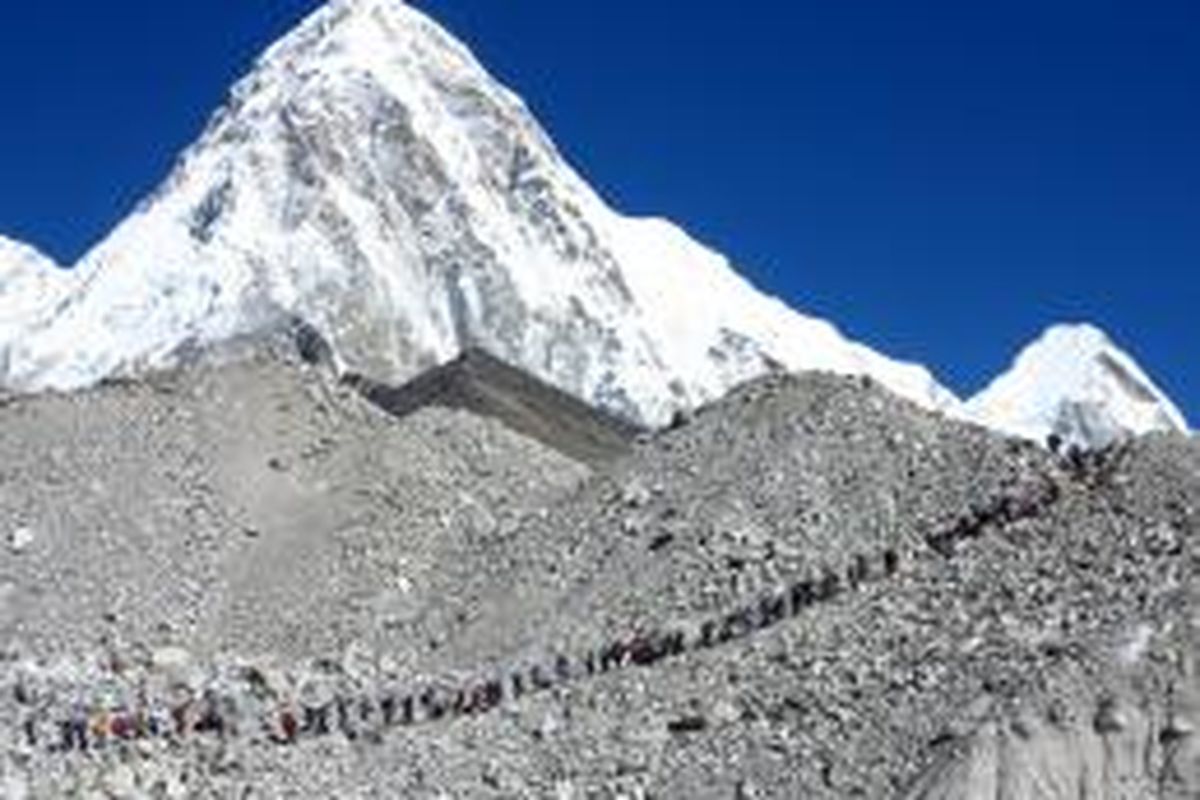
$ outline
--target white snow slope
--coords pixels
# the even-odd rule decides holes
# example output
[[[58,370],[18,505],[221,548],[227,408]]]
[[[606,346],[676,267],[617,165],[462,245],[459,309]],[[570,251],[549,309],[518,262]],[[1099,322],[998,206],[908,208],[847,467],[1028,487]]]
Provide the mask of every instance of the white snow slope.
[[[31,316],[19,331],[0,332],[6,365],[0,384],[14,390],[75,389],[112,376],[171,366],[201,348],[278,327],[285,320],[300,317],[327,337],[341,369],[397,384],[476,345],[589,402],[641,423],[657,424],[775,366],[868,375],[929,408],[952,408],[958,402],[921,367],[898,363],[844,338],[827,322],[802,316],[750,286],[720,257],[665,221],[623,218],[609,209],[563,160],[519,98],[492,79],[465,48],[425,16],[397,0],[333,0],[266,52],[157,192],[68,274],[55,275],[59,287],[19,302],[55,302],[57,313]]]
[[[210,348],[274,331],[300,318],[330,342],[338,368],[397,385],[476,346],[596,406],[643,424],[656,425],[772,368],[864,374],[926,407],[961,414],[963,405],[921,366],[899,363],[845,338],[828,322],[802,315],[754,289],[721,258],[664,220],[626,218],[612,211],[565,162],[519,98],[491,78],[466,49],[429,19],[398,0],[332,0],[265,53],[160,188],[72,270],[59,270],[32,250],[0,238],[0,388],[12,391],[73,390],[113,377],[172,367]],[[976,420],[1034,438],[1066,424],[1059,410],[1082,400],[1136,434],[1153,427],[1181,427],[1179,414],[1120,351],[1105,346],[1106,360],[1085,347],[1056,350],[1052,358],[1027,360],[968,406]],[[1089,419],[1076,425],[1083,433],[1112,427]]]
[[[1153,431],[1189,432],[1183,415],[1128,354],[1119,349],[1102,331],[1088,324],[1053,326],[1018,356],[1012,368],[966,404],[967,415],[983,424],[1017,436],[1044,442],[1053,433],[1066,444],[1076,444],[1086,448],[1103,446],[1128,434],[1141,434]]]
[[[59,292],[70,282],[65,273],[46,257],[30,247],[0,236],[0,377],[6,373],[4,343],[13,340],[37,322],[41,316],[53,313]]]

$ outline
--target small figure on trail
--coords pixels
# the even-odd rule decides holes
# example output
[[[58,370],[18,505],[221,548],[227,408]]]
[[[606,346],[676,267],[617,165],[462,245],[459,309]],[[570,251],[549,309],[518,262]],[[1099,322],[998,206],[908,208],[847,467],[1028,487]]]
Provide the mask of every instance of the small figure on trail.
[[[461,688],[456,690],[450,705],[450,711],[453,717],[461,716],[469,712],[470,692]]]
[[[388,693],[381,697],[379,703],[383,725],[386,729],[392,727],[396,724],[399,707],[399,702],[394,694]]]
[[[857,588],[861,584],[867,582],[870,576],[870,572],[869,563],[867,557],[861,554],[855,554],[849,567],[847,573],[847,581],[851,589]]]
[[[22,725],[27,746],[34,749],[38,746],[39,740],[37,720],[35,716],[30,715],[24,721]]]
[[[792,585],[790,592],[791,606],[791,612],[793,616],[810,607],[815,602],[816,596],[816,591],[812,580],[803,580]]]
[[[604,649],[601,653],[600,672],[605,673],[612,669],[619,669],[623,667],[627,650],[626,644],[617,640]]]
[[[437,721],[443,718],[446,712],[445,704],[439,699],[436,692],[433,688],[428,688],[422,694],[420,700],[422,705],[426,710],[426,718],[431,721]]]
[[[293,709],[289,706],[285,706],[281,711],[279,717],[279,731],[281,735],[279,743],[284,744],[292,744],[296,741],[300,728],[298,719]]]
[[[415,718],[415,699],[410,695],[404,697],[401,703],[401,723],[406,726],[414,724]]]
[[[358,732],[353,723],[353,700],[343,694],[339,694],[336,699],[335,704],[337,711],[339,730],[348,740],[353,741],[357,738]]]
[[[358,709],[359,721],[368,727],[371,726],[373,720],[376,715],[376,708],[369,695],[364,695],[358,700]]]
[[[86,712],[80,707],[76,705],[72,710],[67,718],[59,723],[61,742],[61,749],[66,752],[87,752],[89,748],[88,723]]]
[[[302,709],[304,718],[303,731],[307,736],[320,737],[327,736],[330,732],[329,716],[330,712],[330,704],[326,703],[322,705],[310,704],[305,704]]]
[[[125,708],[117,708],[112,714],[110,728],[113,737],[118,740],[129,740],[136,736],[137,727],[133,717],[129,713]]]
[[[725,617],[718,636],[719,643],[723,644],[733,640],[747,636],[751,633],[753,626],[753,611],[748,607],[740,607]]]
[[[893,576],[899,571],[900,563],[900,558],[898,552],[892,549],[886,549],[883,555],[885,575],[889,578]]]
[[[553,680],[545,675],[540,664],[534,664],[530,672],[531,684],[538,690],[545,690],[553,687]]]
[[[762,598],[759,603],[759,612],[757,620],[757,627],[761,629],[773,626],[784,619],[786,615],[787,599],[785,595],[769,595]]]
[[[705,620],[701,626],[699,638],[697,644],[697,649],[705,649],[715,646],[718,627],[718,623],[714,620]]]
[[[634,637],[629,646],[629,653],[632,664],[639,666],[649,666],[653,664],[660,658],[652,635],[639,635]]]
[[[686,650],[686,637],[683,631],[675,630],[669,632],[662,636],[659,647],[664,657],[673,657],[683,654]]]
[[[103,748],[107,745],[110,734],[110,725],[111,719],[109,710],[105,707],[101,706],[92,713],[90,723],[91,737],[96,747]]]
[[[819,583],[817,589],[817,600],[820,602],[826,602],[836,598],[842,589],[840,577],[836,573],[831,571],[827,571]]]
[[[503,690],[501,681],[497,680],[491,680],[486,683],[484,688],[485,706],[482,710],[487,711],[500,705],[503,701]]]
[[[212,734],[220,737],[224,737],[226,725],[220,711],[219,700],[213,690],[209,689],[205,691],[204,695],[199,705],[199,711],[193,729],[197,734]]]
[[[170,711],[170,717],[174,723],[175,735],[182,739],[186,739],[188,733],[191,729],[191,700],[185,700],[183,702],[173,705]]]

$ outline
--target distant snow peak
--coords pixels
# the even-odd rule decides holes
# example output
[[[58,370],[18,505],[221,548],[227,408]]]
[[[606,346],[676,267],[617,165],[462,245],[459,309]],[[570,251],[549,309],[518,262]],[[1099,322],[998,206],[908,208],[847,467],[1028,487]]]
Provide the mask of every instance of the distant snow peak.
[[[1052,433],[1065,442],[1087,448],[1102,447],[1122,437],[1157,431],[1189,431],[1183,415],[1129,355],[1116,346],[1102,330],[1087,324],[1053,326],[1019,355],[1012,368],[966,404],[968,415],[983,424],[1016,435],[1044,442]]]
[[[57,293],[63,289],[69,280],[69,274],[57,268],[53,261],[32,247],[0,235],[0,350],[7,338],[5,332],[15,333],[40,314],[49,312]]]

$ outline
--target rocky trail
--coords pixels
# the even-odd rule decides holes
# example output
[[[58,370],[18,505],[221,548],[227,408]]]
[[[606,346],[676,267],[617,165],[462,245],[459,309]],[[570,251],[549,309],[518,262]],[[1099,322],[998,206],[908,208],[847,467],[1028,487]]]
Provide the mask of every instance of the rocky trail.
[[[45,482],[13,469],[0,494],[32,538],[0,566],[6,591],[2,704],[7,726],[3,784],[12,797],[356,796],[579,797],[976,797],[981,773],[1013,781],[1099,781],[1116,768],[1132,786],[1179,786],[1178,793],[1097,795],[1187,797],[1191,735],[1170,711],[1186,684],[1192,555],[1200,485],[1195,445],[1168,437],[1059,457],[920,410],[867,382],[816,375],[758,380],[665,433],[640,437],[628,455],[585,465],[476,412],[426,407],[399,419],[384,415],[314,367],[263,359],[108,387],[86,396],[21,400],[3,410],[12,461],[57,477]],[[158,543],[132,551],[142,508],[142,490],[159,498]],[[1047,761],[1034,754],[1066,735],[1075,756]],[[1132,736],[1145,755],[1134,765],[1113,749]],[[175,445],[149,462],[139,449],[149,437]],[[161,590],[186,579],[192,592],[163,606]],[[105,474],[88,465],[93,453],[112,465]],[[70,446],[79,472],[54,451]],[[1016,718],[1031,734],[1008,740]],[[173,474],[168,492],[153,475]]]

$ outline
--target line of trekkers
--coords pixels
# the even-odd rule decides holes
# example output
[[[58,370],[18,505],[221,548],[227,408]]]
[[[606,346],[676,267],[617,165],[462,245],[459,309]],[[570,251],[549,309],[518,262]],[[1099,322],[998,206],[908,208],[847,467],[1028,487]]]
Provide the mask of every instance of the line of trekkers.
[[[900,554],[890,549],[872,558],[858,554],[842,572],[826,571],[820,577],[803,580],[689,630],[675,629],[640,633],[616,640],[576,658],[556,654],[547,664],[538,664],[452,688],[433,684],[415,692],[331,693],[321,700],[257,703],[257,713],[228,693],[210,689],[198,694],[188,692],[172,702],[140,700],[128,706],[86,707],[80,704],[53,722],[32,713],[25,721],[23,735],[29,746],[61,753],[101,750],[140,740],[157,739],[180,742],[196,736],[255,738],[285,746],[307,738],[341,735],[351,740],[377,740],[389,729],[487,713],[504,703],[569,682],[632,667],[646,667],[687,652],[716,647],[774,625],[818,603],[826,602],[863,584],[891,577],[900,569]],[[256,671],[249,671],[241,678],[248,691],[239,695],[264,697],[271,694]]]
[[[575,658],[556,654],[548,664],[539,664],[452,687],[445,683],[426,686],[418,691],[330,692],[323,697],[281,702],[258,671],[249,668],[239,677],[244,691],[220,691],[210,688],[198,694],[187,690],[173,701],[150,701],[142,696],[134,705],[77,706],[52,722],[44,713],[29,713],[21,724],[26,745],[55,752],[89,752],[139,740],[158,739],[180,742],[196,736],[255,738],[285,746],[307,738],[341,735],[350,740],[376,741],[389,729],[487,713],[506,702],[559,685],[631,667],[645,667],[688,652],[716,647],[775,625],[819,603],[827,602],[859,586],[893,577],[901,569],[901,555],[894,549],[887,549],[871,557],[856,554],[842,571],[826,570],[818,577],[799,580],[783,590],[687,629],[677,628],[640,633],[618,639]],[[1040,485],[1024,484],[987,503],[972,508],[949,525],[926,536],[928,546],[950,558],[959,544],[982,535],[985,528],[1035,517],[1059,499],[1058,485],[1048,480]],[[28,698],[17,697],[18,705],[35,706]]]

